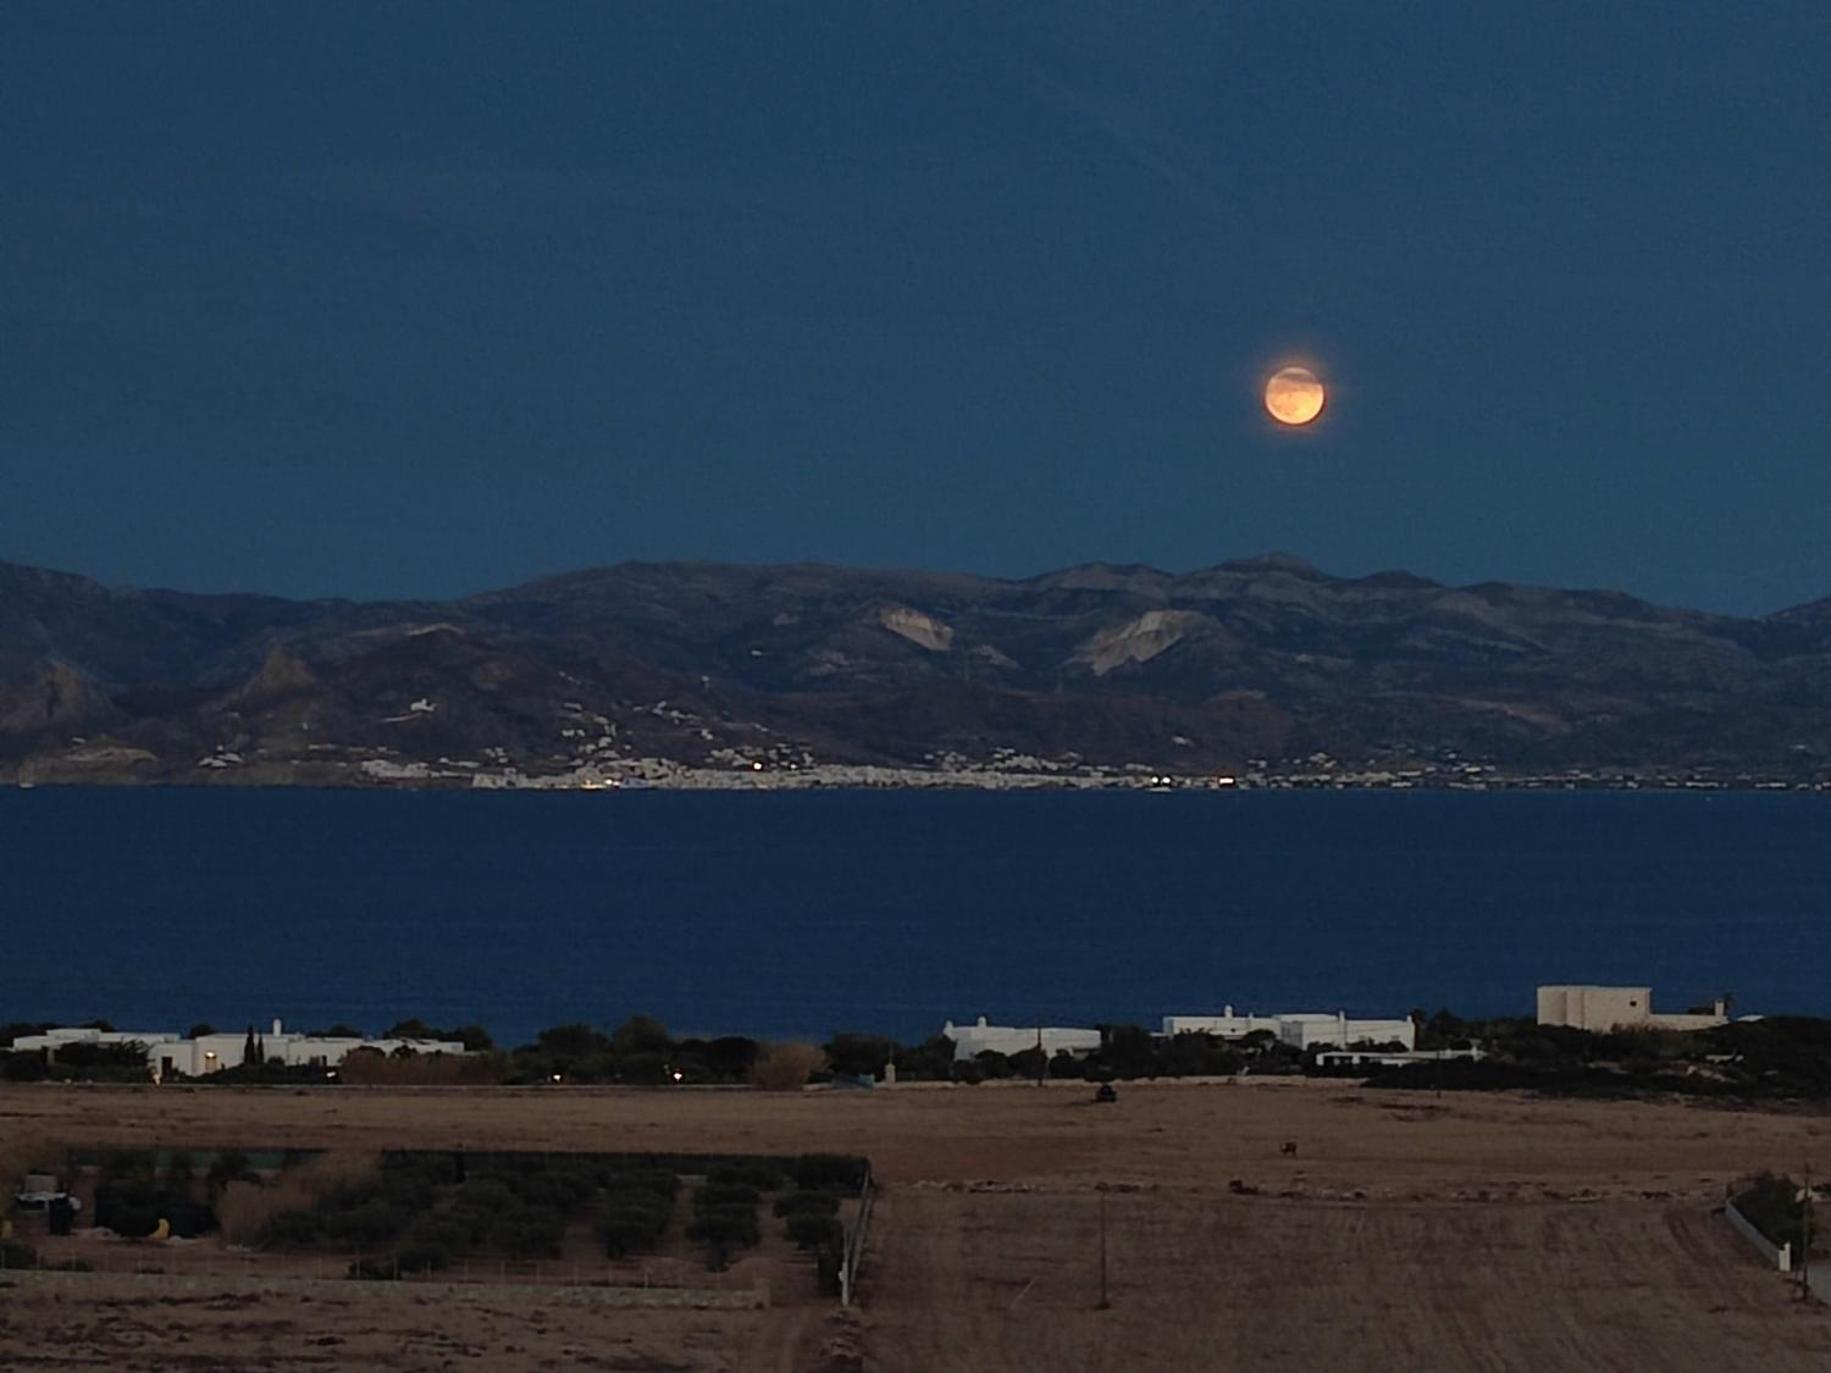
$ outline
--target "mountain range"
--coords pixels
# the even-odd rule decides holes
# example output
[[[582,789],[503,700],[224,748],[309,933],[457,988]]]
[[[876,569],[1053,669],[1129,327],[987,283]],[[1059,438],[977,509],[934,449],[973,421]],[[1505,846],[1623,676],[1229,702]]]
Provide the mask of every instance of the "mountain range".
[[[1662,607],[1618,593],[1488,583],[1453,587],[1401,572],[1335,578],[1290,555],[1268,555],[1176,575],[1140,565],[1087,564],[1026,579],[809,565],[619,564],[448,601],[306,600],[111,588],[84,577],[0,562],[0,780],[53,783],[462,784],[489,781],[709,777],[853,767],[936,773],[1213,775],[1487,770],[1496,776],[1588,772],[1664,778],[1698,771],[1810,781],[1831,775],[1831,598],[1756,619]]]

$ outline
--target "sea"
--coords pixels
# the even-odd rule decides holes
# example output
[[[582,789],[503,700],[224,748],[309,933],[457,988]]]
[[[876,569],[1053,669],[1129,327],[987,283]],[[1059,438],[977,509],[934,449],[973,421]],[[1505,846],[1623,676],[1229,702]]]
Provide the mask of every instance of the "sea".
[[[1650,984],[1657,1008],[1679,1010],[1729,991],[1737,1013],[1831,1014],[1831,797],[1764,793],[1296,792],[694,792],[484,793],[279,790],[40,790],[0,792],[0,1021],[105,1019],[129,1029],[352,1024],[373,1034],[411,1015],[440,1026],[480,1022],[503,1044],[527,1042],[541,1026],[656,1015],[677,1034],[825,1037],[849,1029],[920,1040],[955,1022],[1153,1025],[1167,1013],[1333,1011],[1372,1015],[1445,1007],[1465,1016],[1531,1014],[1540,982]]]

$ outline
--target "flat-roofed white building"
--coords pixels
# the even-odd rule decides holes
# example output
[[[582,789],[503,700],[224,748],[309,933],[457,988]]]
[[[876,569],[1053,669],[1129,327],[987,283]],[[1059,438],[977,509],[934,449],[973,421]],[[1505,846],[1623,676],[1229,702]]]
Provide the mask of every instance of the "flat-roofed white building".
[[[1415,1048],[1416,1027],[1408,1017],[1388,1019],[1353,1018],[1342,1012],[1333,1013],[1311,1012],[1279,1015],[1279,1035],[1282,1042],[1300,1050],[1326,1046],[1341,1049],[1362,1043],[1381,1045],[1398,1043],[1408,1050]]]
[[[15,1038],[14,1052],[41,1052],[54,1061],[61,1049],[74,1044],[108,1045],[135,1044],[145,1048],[150,1075],[157,1081],[175,1075],[198,1077],[244,1064],[250,1033],[216,1033],[189,1039],[174,1032],[105,1031],[83,1027],[51,1029],[43,1034]],[[284,1030],[281,1020],[275,1019],[270,1033],[256,1035],[264,1061],[294,1066],[315,1066],[333,1070],[357,1049],[372,1049],[388,1055],[403,1047],[415,1053],[461,1055],[466,1051],[461,1041],[445,1041],[312,1036]]]
[[[1572,1027],[1596,1033],[1639,1028],[1691,1031],[1712,1028],[1728,1023],[1727,1002],[1719,998],[1710,1013],[1657,1014],[1653,1011],[1651,989],[1644,986],[1603,986],[1587,984],[1556,984],[1537,987],[1537,1021],[1540,1025]]]
[[[1225,1039],[1239,1039],[1258,1031],[1266,1031],[1276,1036],[1279,1032],[1279,1018],[1275,1016],[1262,1016],[1251,1013],[1237,1014],[1233,1006],[1227,1005],[1220,1016],[1204,1015],[1171,1015],[1162,1018],[1162,1035],[1169,1036],[1184,1033],[1202,1033]]]
[[[1408,1050],[1415,1047],[1416,1029],[1409,1017],[1385,1019],[1352,1018],[1341,1012],[1282,1013],[1270,1015],[1236,1015],[1232,1006],[1226,1006],[1221,1016],[1179,1015],[1163,1017],[1162,1032],[1166,1037],[1181,1033],[1208,1033],[1224,1039],[1238,1039],[1257,1031],[1269,1031],[1283,1043],[1302,1050],[1323,1046],[1345,1049],[1360,1042],[1381,1045],[1396,1043]]]
[[[983,1052],[990,1051],[1008,1056],[1039,1048],[1049,1057],[1063,1050],[1072,1054],[1090,1053],[1101,1048],[1102,1036],[1097,1029],[1066,1027],[1027,1027],[992,1025],[981,1015],[973,1025],[957,1026],[950,1020],[945,1023],[941,1033],[954,1042],[956,1060],[968,1060]]]

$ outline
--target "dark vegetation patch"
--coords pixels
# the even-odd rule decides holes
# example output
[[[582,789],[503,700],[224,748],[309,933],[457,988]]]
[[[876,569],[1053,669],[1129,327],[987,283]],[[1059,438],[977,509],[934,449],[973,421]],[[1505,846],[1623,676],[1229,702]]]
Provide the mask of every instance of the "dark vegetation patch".
[[[858,1195],[869,1173],[866,1159],[817,1153],[800,1157],[420,1151],[392,1151],[378,1156],[291,1151],[266,1157],[277,1166],[257,1171],[247,1155],[232,1150],[211,1155],[143,1150],[71,1157],[97,1168],[96,1222],[133,1238],[155,1235],[163,1223],[177,1236],[205,1235],[222,1225],[226,1239],[262,1248],[335,1254],[350,1258],[349,1276],[375,1278],[438,1272],[465,1258],[536,1260],[558,1257],[566,1230],[575,1219],[588,1219],[610,1258],[625,1258],[656,1249],[673,1223],[683,1176],[704,1179],[694,1190],[686,1235],[704,1246],[708,1266],[722,1270],[737,1251],[760,1242],[759,1209],[770,1194],[780,1194],[777,1215],[818,1215],[835,1225],[841,1197]],[[789,1233],[802,1248],[817,1249],[822,1238],[805,1226]],[[10,1266],[29,1266],[36,1257],[23,1251],[4,1255]]]
[[[1424,1062],[1377,1070],[1364,1078],[1367,1086],[1419,1090],[1527,1090],[1563,1096],[1613,1098],[1673,1095],[1720,1103],[1831,1101],[1831,1019],[1775,1016],[1691,1032],[1652,1029],[1596,1033],[1568,1027],[1542,1026],[1529,1019],[1465,1021],[1440,1011],[1423,1022],[1420,1048],[1456,1048],[1478,1043],[1487,1056],[1481,1061]]]

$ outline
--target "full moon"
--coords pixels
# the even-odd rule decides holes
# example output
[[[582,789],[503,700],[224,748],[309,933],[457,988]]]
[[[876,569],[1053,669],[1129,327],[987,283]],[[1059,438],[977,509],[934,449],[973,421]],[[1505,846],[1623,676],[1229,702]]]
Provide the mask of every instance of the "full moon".
[[[1313,372],[1304,367],[1292,366],[1279,370],[1266,381],[1264,392],[1264,406],[1275,421],[1288,426],[1302,426],[1314,421],[1323,410],[1326,399],[1326,389]]]

